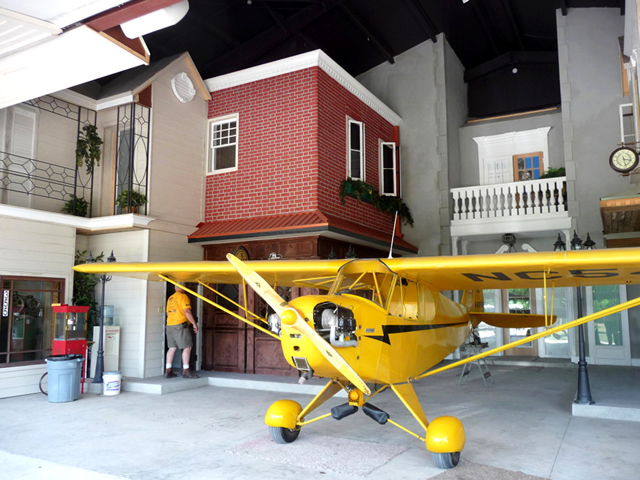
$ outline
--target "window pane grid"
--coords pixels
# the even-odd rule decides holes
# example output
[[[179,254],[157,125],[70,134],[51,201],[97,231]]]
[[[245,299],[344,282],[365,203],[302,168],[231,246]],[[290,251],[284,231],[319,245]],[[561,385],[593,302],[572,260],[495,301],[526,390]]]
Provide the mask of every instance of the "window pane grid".
[[[210,172],[220,170],[231,169],[236,167],[237,149],[237,120],[230,120],[221,122],[213,123],[211,127],[212,131],[211,138],[211,159]]]

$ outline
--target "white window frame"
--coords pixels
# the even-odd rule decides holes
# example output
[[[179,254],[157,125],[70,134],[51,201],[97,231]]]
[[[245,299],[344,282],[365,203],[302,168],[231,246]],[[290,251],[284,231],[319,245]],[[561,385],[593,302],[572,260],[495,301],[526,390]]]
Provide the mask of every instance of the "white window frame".
[[[637,136],[635,130],[635,112],[632,103],[628,103],[619,105],[619,120],[620,124],[621,144],[629,144],[633,143],[637,141]],[[630,131],[625,131],[625,126],[624,117],[629,115],[630,113],[633,118],[631,125],[634,130]]]
[[[529,152],[543,152],[542,156],[547,162],[547,168],[552,163],[549,155],[548,136],[551,127],[543,127],[532,130],[517,131],[494,135],[473,138],[478,147],[479,173],[480,186],[501,183],[512,183],[514,178],[513,169],[513,155]]]
[[[239,135],[239,114],[230,114],[232,115],[227,115],[210,119],[208,128],[209,134],[207,168],[207,175],[213,175],[235,171],[238,169]],[[235,150],[235,165],[232,167],[221,169],[214,169],[214,144],[213,146],[214,137],[213,132],[214,126],[231,122],[236,121]]]
[[[366,181],[365,160],[365,126],[363,122],[360,122],[347,117],[347,160],[346,169],[347,177],[356,180]],[[351,125],[353,124],[358,125],[360,132],[360,167],[361,177],[356,177],[352,175],[351,166]]]
[[[386,142],[379,138],[379,162],[380,180],[379,189],[380,195],[394,196],[398,196],[397,167],[396,142]],[[384,177],[385,170],[384,163],[384,151],[385,147],[390,147],[392,152],[392,157],[393,165],[391,169],[393,172],[392,179],[393,177],[393,190],[390,194],[385,192]]]

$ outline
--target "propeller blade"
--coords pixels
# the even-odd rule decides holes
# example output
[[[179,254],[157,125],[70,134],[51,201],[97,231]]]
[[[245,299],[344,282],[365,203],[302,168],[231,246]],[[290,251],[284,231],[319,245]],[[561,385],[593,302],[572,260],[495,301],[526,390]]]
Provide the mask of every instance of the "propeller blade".
[[[346,378],[355,386],[369,396],[371,392],[366,384],[336,350],[321,337],[315,329],[306,322],[296,309],[292,307],[258,274],[232,254],[227,254],[227,258],[254,291],[259,294],[280,317],[283,323],[305,335],[331,364]]]

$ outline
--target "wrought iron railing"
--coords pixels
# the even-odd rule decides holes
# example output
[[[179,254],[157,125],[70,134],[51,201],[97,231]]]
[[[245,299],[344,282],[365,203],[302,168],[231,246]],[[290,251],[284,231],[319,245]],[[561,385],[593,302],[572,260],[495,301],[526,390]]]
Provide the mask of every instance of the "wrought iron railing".
[[[555,177],[546,179],[450,189],[453,205],[452,221],[457,221],[498,218],[503,217],[532,217],[553,214],[560,214],[565,215],[567,210],[566,177]]]
[[[0,189],[17,194],[21,194],[22,198],[26,198],[30,196],[50,199],[55,201],[66,202],[74,195],[78,198],[91,198],[91,177],[76,176],[77,169],[54,164],[4,152],[0,152]],[[19,204],[23,202],[12,202],[9,193],[5,203],[12,204]]]

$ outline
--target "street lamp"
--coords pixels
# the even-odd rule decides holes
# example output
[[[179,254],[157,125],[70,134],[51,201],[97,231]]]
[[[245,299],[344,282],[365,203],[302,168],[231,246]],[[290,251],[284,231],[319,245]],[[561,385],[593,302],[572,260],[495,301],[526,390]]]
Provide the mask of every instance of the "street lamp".
[[[96,368],[94,378],[92,383],[96,383],[98,384],[103,383],[104,363],[104,350],[103,346],[104,326],[105,284],[113,278],[109,275],[100,275],[100,280],[102,283],[102,293],[100,311],[99,316],[100,320],[99,331],[99,337],[98,350],[96,362]],[[107,259],[107,263],[117,262],[112,250],[110,255]],[[95,261],[90,251],[85,263],[95,263]]]
[[[594,404],[591,394],[585,351],[585,344],[584,325],[578,325],[579,345],[579,369],[578,384],[576,398],[574,402],[581,405],[590,404]],[[591,239],[589,234],[587,234],[587,240],[583,243],[574,230],[574,236],[571,242],[571,250],[591,250],[595,249],[595,242]],[[577,310],[578,318],[583,318],[582,303],[582,286],[576,287],[577,295]]]

